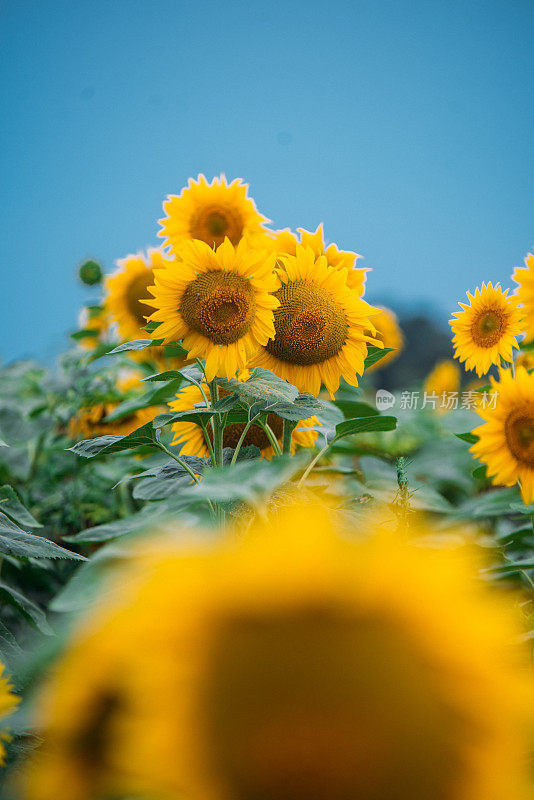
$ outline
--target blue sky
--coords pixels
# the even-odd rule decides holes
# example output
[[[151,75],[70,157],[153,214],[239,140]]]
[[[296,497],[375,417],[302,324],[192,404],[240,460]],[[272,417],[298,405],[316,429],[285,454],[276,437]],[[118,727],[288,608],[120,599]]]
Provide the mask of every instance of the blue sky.
[[[531,0],[355,0],[260,2],[153,0],[0,0],[1,211],[2,312],[0,316],[0,354],[4,360],[28,356],[49,357],[63,347],[81,304],[95,295],[75,282],[76,264],[85,257],[96,257],[111,271],[115,259],[155,243],[162,201],[168,193],[178,193],[190,175],[224,173],[247,180],[259,208],[279,227],[314,227],[323,220],[327,239],[366,256],[362,265],[372,268],[366,296],[400,307],[425,305],[444,320],[468,290],[486,279],[509,284],[511,271],[534,246],[534,64],[532,57],[534,6]]]

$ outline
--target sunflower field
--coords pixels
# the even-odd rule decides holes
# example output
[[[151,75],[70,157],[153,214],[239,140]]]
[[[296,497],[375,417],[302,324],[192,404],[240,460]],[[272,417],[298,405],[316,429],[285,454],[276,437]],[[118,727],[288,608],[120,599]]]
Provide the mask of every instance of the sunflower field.
[[[423,381],[391,390],[381,388],[381,371],[404,350],[404,334],[394,310],[373,304],[373,281],[355,253],[328,242],[325,230],[276,230],[258,210],[243,181],[199,176],[163,203],[159,246],[119,259],[111,275],[90,259],[78,271],[91,299],[81,311],[69,347],[52,367],[24,361],[0,367],[0,799],[5,800],[525,800],[534,796],[534,671],[534,254],[512,273],[508,289],[489,281],[467,293],[450,320],[452,359],[438,361]]]

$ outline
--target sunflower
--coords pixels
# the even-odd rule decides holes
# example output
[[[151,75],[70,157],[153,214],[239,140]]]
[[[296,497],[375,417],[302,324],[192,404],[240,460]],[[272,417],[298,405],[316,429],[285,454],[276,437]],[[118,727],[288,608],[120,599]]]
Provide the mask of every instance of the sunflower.
[[[518,347],[516,336],[523,332],[523,311],[517,308],[518,298],[507,295],[509,290],[503,291],[498,283],[494,288],[491,282],[483,285],[481,289],[477,287],[474,295],[467,292],[469,304],[459,303],[463,311],[454,313],[450,323],[454,335],[452,340],[455,348],[455,357],[466,364],[467,369],[476,370],[478,377],[486,374],[493,365],[499,365],[502,359],[509,362],[513,360],[513,349]]]
[[[152,313],[152,309],[146,304],[147,288],[154,281],[153,270],[164,266],[165,262],[163,253],[157,249],[148,249],[146,257],[141,253],[130,255],[123,259],[116,261],[119,269],[114,273],[106,278],[105,284],[106,288],[105,308],[112,320],[117,323],[120,337],[122,341],[148,338],[145,329],[147,317]]]
[[[512,279],[519,285],[515,293],[519,302],[523,307],[523,311],[525,315],[525,324],[526,332],[525,341],[531,342],[534,338],[534,254],[528,253],[524,261],[526,267],[516,267]]]
[[[534,351],[521,350],[517,354],[515,358],[515,367],[523,366],[528,372],[534,369]]]
[[[245,235],[261,233],[263,224],[270,221],[257,211],[254,201],[247,196],[248,186],[237,179],[228,184],[224,175],[213,179],[210,185],[201,173],[197,180],[189,179],[188,186],[184,188],[179,196],[169,195],[163,206],[167,216],[159,221],[162,227],[158,235],[165,239],[165,246],[169,245],[178,254],[182,241],[190,239],[198,239],[213,247],[218,247],[227,237],[233,245],[237,245]]]
[[[134,368],[127,368],[119,371],[116,382],[116,386],[119,392],[123,395],[129,394],[135,391],[139,392],[147,386],[142,382],[146,374],[142,370]]]
[[[181,454],[203,457],[210,455],[201,429],[197,424],[186,422],[178,422],[171,425],[174,436],[172,444],[181,444]],[[179,391],[175,400],[169,403],[170,408],[174,413],[193,409],[197,404],[204,404],[204,399],[198,386],[192,385]],[[304,447],[313,447],[318,435],[317,431],[307,431],[302,429],[320,425],[318,419],[314,416],[299,422],[293,433],[291,447],[294,453],[297,446]],[[260,449],[262,456],[271,458],[274,453],[273,449],[265,433],[261,427],[253,424],[245,435],[242,447],[254,445]],[[244,424],[236,423],[225,426],[223,446],[235,449],[239,441],[244,428]],[[268,414],[267,423],[282,446],[283,420],[275,414]],[[208,400],[210,400],[209,386],[205,383],[203,389]],[[219,390],[220,396],[227,394],[223,390]]]
[[[140,409],[120,419],[109,422],[107,419],[117,406],[117,402],[104,403],[100,402],[80,408],[69,421],[67,429],[68,436],[73,440],[93,438],[106,435],[125,436],[155,418],[161,411],[160,407],[156,406]]]
[[[302,246],[311,248],[317,258],[323,254],[326,258],[327,264],[337,269],[346,271],[346,276],[349,287],[357,292],[358,296],[364,296],[366,275],[369,270],[365,268],[355,268],[356,260],[362,257],[354,252],[339,250],[336,244],[325,245],[323,227],[322,222],[313,233],[301,228],[297,229],[301,239],[289,229],[280,230],[273,233],[267,231],[263,240],[264,245],[273,250],[280,256],[285,255],[296,255],[297,245],[302,243]]]
[[[497,392],[497,401],[494,409],[491,405],[484,409],[479,406],[478,413],[486,422],[472,431],[480,438],[470,449],[474,456],[487,465],[487,472],[495,485],[512,486],[519,481],[523,500],[526,505],[534,502],[534,374],[529,374],[524,367],[518,367],[514,376],[510,370],[501,370],[499,383],[494,378],[490,378],[493,391]]]
[[[358,539],[319,504],[295,504],[253,523],[250,529],[217,537],[173,531],[168,537],[146,540],[114,579],[115,595],[82,630],[51,678],[36,721],[44,743],[30,771],[26,800],[80,800],[101,795],[216,800],[236,799],[325,800],[524,800],[531,795],[524,762],[529,743],[526,729],[532,718],[532,690],[528,683],[528,653],[520,648],[514,598],[498,594],[477,577],[478,562],[463,547],[423,546],[388,530],[382,519],[359,522]],[[413,522],[417,536],[433,532],[425,524]],[[92,663],[87,680],[78,679],[86,663]]]
[[[436,395],[441,402],[435,409],[440,413],[444,413],[452,408],[447,401],[447,395],[452,395],[457,397],[460,387],[460,369],[456,363],[448,358],[437,363],[424,382],[423,390],[426,395]]]
[[[358,386],[357,376],[363,373],[368,342],[381,346],[379,341],[372,338],[375,328],[369,317],[379,313],[347,286],[345,271],[327,265],[326,255],[316,257],[311,247],[296,246],[296,256],[289,255],[280,257],[284,268],[277,271],[283,286],[274,293],[281,306],[274,311],[274,324],[275,334],[252,360],[250,365],[265,367],[283,379],[288,380],[302,392],[319,393],[322,381],[332,398],[339,385],[341,375],[351,385]]]
[[[82,348],[92,350],[96,348],[100,342],[105,341],[108,337],[110,320],[104,308],[100,306],[86,306],[81,309],[78,320],[78,324],[81,331],[93,331],[95,335],[84,336],[79,342]]]
[[[155,271],[155,286],[148,287],[155,299],[146,301],[156,309],[149,319],[161,323],[152,335],[167,342],[180,340],[191,358],[204,358],[206,378],[211,381],[216,375],[233,379],[236,372],[245,368],[250,358],[274,335],[273,311],[280,303],[270,292],[276,291],[279,282],[274,272],[275,256],[264,251],[252,249],[245,239],[235,248],[227,238],[214,252],[204,241],[196,240],[184,242],[179,251],[179,259]]]
[[[20,700],[12,691],[12,686],[7,677],[3,674],[5,669],[4,665],[0,660],[0,720],[8,716],[14,711]],[[9,736],[5,731],[0,731],[0,767],[4,765],[6,753],[5,749],[4,742],[10,740]]]
[[[404,345],[403,335],[396,316],[392,310],[383,306],[375,306],[380,311],[373,319],[373,323],[376,329],[376,338],[380,340],[384,347],[392,350],[368,368],[368,372],[384,367],[396,359],[402,350]]]

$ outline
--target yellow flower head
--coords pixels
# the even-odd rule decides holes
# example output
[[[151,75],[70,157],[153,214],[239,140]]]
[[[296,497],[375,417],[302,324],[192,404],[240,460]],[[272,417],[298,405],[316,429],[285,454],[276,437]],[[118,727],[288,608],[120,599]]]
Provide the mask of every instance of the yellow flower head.
[[[152,313],[152,309],[146,304],[147,290],[148,286],[153,283],[153,269],[164,267],[165,261],[163,253],[156,249],[148,249],[146,257],[141,253],[130,255],[123,259],[117,261],[118,269],[115,273],[106,277],[105,284],[106,290],[105,307],[113,321],[117,323],[121,340],[126,341],[149,338],[145,330],[147,317]]]
[[[525,267],[516,267],[512,279],[519,285],[515,293],[519,302],[523,307],[523,311],[525,315],[525,324],[526,332],[525,341],[532,341],[534,338],[534,254],[528,253],[525,259]]]
[[[298,244],[311,248],[316,258],[322,255],[326,257],[327,265],[346,272],[347,283],[351,289],[357,292],[358,296],[364,296],[366,275],[369,270],[365,268],[355,268],[356,260],[362,257],[354,252],[339,250],[336,244],[325,245],[323,226],[322,222],[313,233],[301,228],[297,229],[301,239],[289,229],[277,231],[273,234],[267,233],[262,242],[279,255],[296,255]]]
[[[139,369],[131,368],[120,371],[117,377],[116,385],[118,390],[121,394],[127,394],[135,390],[140,391],[147,386],[142,383],[145,374]]]
[[[184,188],[179,196],[170,195],[163,206],[167,216],[158,222],[163,226],[158,235],[165,239],[165,245],[169,245],[177,255],[181,242],[188,239],[197,239],[206,243],[211,247],[218,247],[227,237],[233,245],[237,245],[244,236],[261,232],[263,223],[270,221],[257,211],[254,201],[247,196],[248,186],[237,179],[228,184],[224,175],[213,179],[209,185],[204,175],[200,174],[197,180],[189,179],[188,186]]]
[[[369,367],[367,371],[371,371],[382,368],[396,359],[402,350],[404,345],[403,335],[395,313],[391,309],[381,306],[375,306],[380,311],[377,315],[373,317],[373,323],[376,329],[376,338],[380,340],[385,348],[391,348],[392,352],[388,353],[377,362]]]
[[[427,377],[423,387],[424,392],[428,395],[434,394],[441,398],[446,399],[446,395],[453,393],[458,393],[460,388],[460,370],[457,364],[450,359],[446,359],[437,363],[434,368]],[[449,408],[445,402],[437,406],[438,412],[445,412]]]
[[[498,283],[494,288],[491,282],[483,285],[481,289],[477,287],[474,295],[467,292],[469,304],[459,303],[463,311],[454,313],[450,323],[454,335],[452,340],[455,348],[455,357],[465,364],[467,369],[476,370],[478,377],[486,374],[493,365],[499,365],[502,360],[513,361],[513,349],[518,347],[516,336],[523,332],[523,311],[517,308],[518,299],[508,295],[508,290],[503,291]]]
[[[167,342],[180,340],[191,358],[204,358],[207,381],[216,375],[233,379],[236,372],[245,368],[249,360],[274,334],[273,311],[280,303],[271,293],[280,285],[274,272],[275,256],[264,251],[252,249],[245,239],[235,248],[227,238],[215,251],[202,240],[185,241],[179,249],[179,258],[155,273],[155,285],[149,288],[155,299],[146,301],[157,310],[151,314],[150,319],[161,323],[152,335]]]
[[[313,800],[526,800],[530,795],[523,761],[527,750],[525,723],[532,719],[532,693],[517,636],[514,600],[504,593],[501,597],[477,576],[477,563],[462,547],[425,546],[387,531],[381,519],[358,523],[358,539],[321,505],[296,504],[236,535],[184,538],[183,530],[140,547],[135,564],[116,578],[118,597],[78,632],[75,642],[55,671],[42,703],[40,719],[44,744],[29,774],[27,800],[82,800],[99,796],[155,797],[159,800],[244,800],[248,799]],[[432,532],[422,522],[417,535]],[[79,680],[88,662],[92,670]]]
[[[515,358],[515,364],[516,368],[522,365],[528,372],[534,369],[534,351],[520,351]]]
[[[474,429],[473,433],[480,438],[470,449],[474,456],[487,465],[487,472],[495,485],[511,486],[520,481],[522,499],[527,504],[534,502],[534,374],[529,374],[524,367],[518,367],[514,377],[510,370],[501,370],[499,383],[491,377],[492,389],[498,393],[495,409],[491,405],[484,409],[479,406],[478,414],[485,420],[484,424]]]
[[[251,365],[264,367],[296,386],[300,391],[319,394],[322,381],[332,398],[338,388],[341,375],[351,385],[358,386],[358,376],[363,373],[368,342],[381,346],[372,336],[376,331],[370,317],[379,313],[348,287],[344,272],[327,265],[326,255],[316,256],[311,248],[297,245],[295,256],[289,255],[280,257],[285,268],[278,270],[282,286],[274,293],[281,306],[274,311],[275,335],[252,360]]]
[[[82,407],[69,421],[67,429],[68,436],[73,440],[93,438],[106,435],[125,436],[155,418],[162,411],[158,405],[138,410],[124,417],[110,422],[107,419],[119,403],[96,403],[90,406]]]
[[[0,720],[2,720],[13,712],[20,701],[20,698],[13,694],[12,689],[13,688],[9,680],[4,674],[4,665],[0,660]],[[4,765],[6,752],[5,750],[4,741],[9,741],[10,737],[6,732],[0,729],[0,767]]]
[[[105,340],[107,336],[110,322],[109,318],[104,308],[95,307],[83,307],[79,313],[78,323],[80,330],[94,331],[96,336],[88,336],[79,340],[80,346],[85,349],[92,350],[98,346],[99,342]]]
[[[177,422],[172,425],[174,436],[172,444],[182,444],[181,454],[202,457],[208,456],[209,452],[202,430],[198,425],[190,422]],[[170,411],[177,412],[190,410],[199,404],[204,404],[204,399],[200,390],[197,386],[191,385],[179,391],[175,400],[169,403]],[[307,431],[306,428],[319,425],[317,418],[313,416],[308,419],[299,422],[293,432],[291,446],[294,453],[297,446],[304,447],[313,447],[318,435],[317,431]],[[259,448],[264,457],[271,458],[274,453],[271,445],[264,431],[260,426],[253,424],[248,430],[242,443],[243,447],[254,445]],[[241,423],[233,423],[225,427],[224,434],[223,446],[235,449],[241,437],[245,426]],[[268,414],[267,423],[281,444],[283,431],[282,426],[283,420],[274,414]],[[210,401],[210,392],[208,384],[204,384],[204,393]],[[221,397],[225,395],[224,390],[218,389]]]

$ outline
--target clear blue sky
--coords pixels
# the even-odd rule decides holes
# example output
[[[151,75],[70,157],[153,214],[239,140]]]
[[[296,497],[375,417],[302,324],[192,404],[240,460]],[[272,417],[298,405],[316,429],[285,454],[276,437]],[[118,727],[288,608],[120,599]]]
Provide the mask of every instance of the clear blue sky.
[[[534,3],[530,0],[357,0],[260,2],[153,0],[0,0],[1,226],[2,311],[0,317],[0,355],[7,360],[28,355],[47,356],[61,348],[84,299],[93,295],[75,283],[75,267],[82,258],[93,255],[111,271],[115,259],[156,242],[162,200],[199,172],[245,178],[260,209],[279,227],[314,227],[323,220],[328,239],[365,255],[364,265],[374,269],[368,280],[368,297],[387,299],[394,305],[429,304],[446,318],[467,290],[486,279],[508,283],[510,273],[534,244]]]

